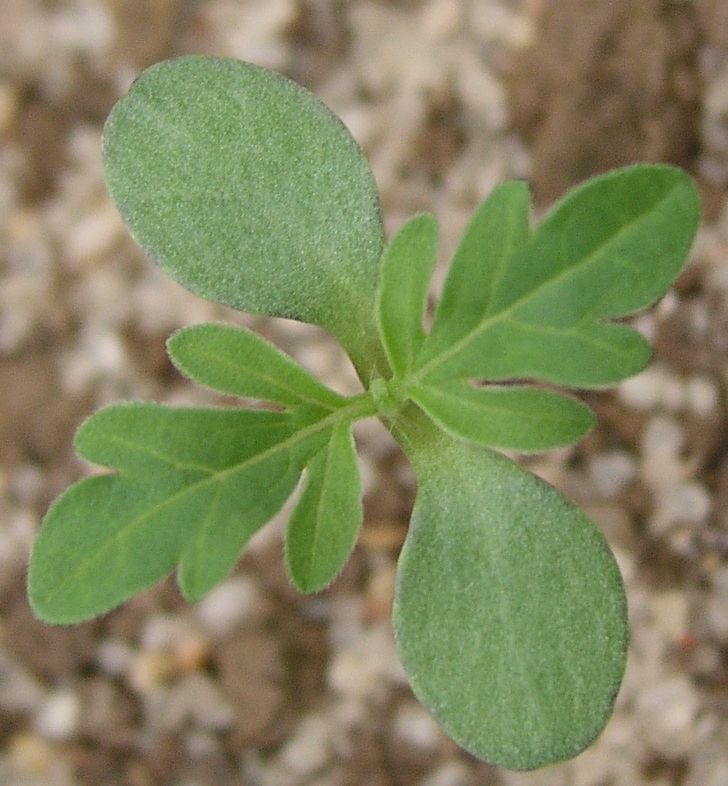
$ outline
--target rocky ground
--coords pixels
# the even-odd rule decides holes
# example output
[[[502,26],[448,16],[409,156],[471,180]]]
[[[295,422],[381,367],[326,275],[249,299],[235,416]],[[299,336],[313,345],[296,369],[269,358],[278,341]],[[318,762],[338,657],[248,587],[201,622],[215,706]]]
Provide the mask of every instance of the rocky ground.
[[[391,0],[0,0],[0,739],[0,784],[76,786],[722,786],[728,782],[728,410],[728,4],[720,0]],[[254,325],[334,386],[350,390],[353,374],[330,340],[314,329],[288,322],[251,319],[201,301],[165,278],[132,244],[106,195],[101,175],[99,137],[107,111],[144,67],[166,57],[190,52],[239,57],[279,70],[310,88],[343,118],[372,161],[390,231],[417,210],[433,210],[441,220],[444,264],[476,203],[504,178],[529,177],[539,212],[583,176],[634,160],[666,160],[690,170],[700,183],[706,216],[690,264],[673,291],[637,324],[655,340],[655,363],[614,391],[588,395],[601,424],[581,445],[531,460],[532,467],[583,505],[607,534],[628,585],[633,634],[628,670],[613,718],[596,744],[576,760],[532,774],[503,772],[475,761],[446,738],[410,693],[394,652],[389,620],[395,564],[414,495],[412,474],[385,431],[369,424],[359,432],[367,514],[361,542],[343,575],[327,593],[303,599],[289,587],[280,562],[280,521],[265,528],[230,579],[195,607],[183,603],[171,580],[102,619],[72,628],[51,628],[34,621],[23,593],[27,555],[44,510],[55,495],[87,470],[73,454],[70,440],[79,421],[98,406],[125,398],[212,404],[216,399],[180,379],[166,359],[163,340],[175,327],[216,317]]]

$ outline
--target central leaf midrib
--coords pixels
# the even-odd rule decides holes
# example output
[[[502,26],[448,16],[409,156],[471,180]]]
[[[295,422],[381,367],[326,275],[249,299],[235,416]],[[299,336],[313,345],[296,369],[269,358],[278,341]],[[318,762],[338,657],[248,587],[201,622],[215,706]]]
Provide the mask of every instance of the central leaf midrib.
[[[317,511],[324,507],[324,501],[328,488],[328,471],[332,456],[333,443],[337,435],[332,432],[332,437],[328,444],[322,450],[327,451],[323,457],[322,466],[320,470],[320,492],[316,504]],[[307,583],[311,581],[315,559],[314,555],[318,553],[318,545],[320,541],[322,527],[320,526],[319,515],[315,516],[316,525],[314,526],[309,548],[305,552],[305,571]],[[309,482],[314,482],[314,478],[309,478]]]
[[[261,372],[258,368],[253,373],[273,388],[277,388],[291,396],[291,401],[296,401],[313,406],[320,406],[332,411],[339,407],[345,399],[334,391],[322,385],[313,377],[307,381],[311,386],[320,385],[320,391],[316,391],[319,397],[315,398],[310,395],[310,391],[303,392],[299,389],[270,374]],[[228,357],[211,350],[196,351],[194,347],[187,351],[195,354],[204,361],[207,356],[211,356],[222,366],[239,373],[255,367],[253,363],[235,363]],[[250,396],[250,398],[260,398],[257,396]]]

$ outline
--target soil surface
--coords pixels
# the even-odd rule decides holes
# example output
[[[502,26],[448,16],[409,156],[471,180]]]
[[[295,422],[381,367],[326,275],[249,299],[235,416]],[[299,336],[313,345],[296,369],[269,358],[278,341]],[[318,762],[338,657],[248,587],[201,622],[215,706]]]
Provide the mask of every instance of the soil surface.
[[[726,389],[728,359],[728,4],[723,0],[399,0],[0,0],[0,784],[16,786],[591,786],[724,786],[728,780],[728,457]],[[584,396],[599,414],[599,427],[575,448],[529,459],[529,466],[579,502],[606,532],[627,583],[633,632],[628,670],[613,719],[597,742],[576,760],[535,773],[509,773],[476,761],[448,740],[411,694],[397,658],[389,621],[396,566],[415,492],[411,471],[384,429],[368,422],[357,432],[366,494],[364,529],[353,558],[330,591],[304,598],[290,588],[281,563],[281,521],[275,520],[257,537],[229,580],[194,607],[182,601],[171,579],[99,620],[73,627],[48,627],[32,618],[24,588],[28,552],[46,507],[61,490],[88,470],[72,452],[73,430],[96,407],[126,398],[201,405],[221,402],[177,376],[165,356],[164,339],[181,325],[217,318],[254,326],[339,390],[355,390],[352,371],[329,338],[309,326],[246,317],[201,301],[166,279],[133,245],[105,192],[99,155],[101,126],[110,108],[144,67],[167,57],[192,52],[239,57],[279,70],[308,87],[342,117],[368,155],[380,187],[388,231],[420,209],[438,213],[444,242],[436,282],[474,206],[499,182],[510,177],[529,177],[539,213],[582,178],[634,160],[669,161],[690,170],[700,184],[706,217],[689,264],[672,292],[636,324],[655,341],[655,361],[646,372],[616,389]]]

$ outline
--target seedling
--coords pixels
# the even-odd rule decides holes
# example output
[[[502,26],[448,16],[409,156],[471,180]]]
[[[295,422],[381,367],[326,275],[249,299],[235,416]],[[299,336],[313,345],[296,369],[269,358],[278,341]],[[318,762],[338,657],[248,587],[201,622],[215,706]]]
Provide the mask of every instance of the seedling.
[[[560,389],[608,386],[643,369],[651,356],[647,340],[620,319],[653,303],[670,287],[687,257],[699,218],[699,198],[688,176],[665,165],[635,165],[589,180],[566,195],[536,227],[531,227],[528,186],[510,181],[496,188],[475,213],[452,260],[429,331],[422,324],[438,246],[438,226],[432,214],[416,215],[385,243],[377,189],[362,152],[339,120],[307,91],[269,70],[239,61],[192,56],[159,63],[144,72],[112,110],[105,127],[103,149],[107,186],[134,238],[168,274],[197,294],[244,311],[311,322],[329,331],[349,353],[365,391],[348,398],[329,389],[255,332],[223,324],[201,324],[179,330],[167,341],[171,360],[188,378],[216,391],[277,406],[206,409],[127,402],[102,409],[80,426],[74,443],[81,456],[113,471],[72,484],[51,506],[33,549],[28,592],[35,615],[51,623],[72,624],[106,612],[176,571],[182,595],[195,602],[229,574],[249,539],[300,489],[285,537],[285,561],[292,583],[304,593],[321,591],[337,576],[353,548],[363,515],[352,425],[364,417],[380,416],[411,461],[419,488],[410,526],[399,560],[393,622],[399,652],[415,693],[456,741],[474,755],[507,768],[530,769],[575,756],[598,736],[611,712],[623,673],[628,634],[624,585],[605,539],[580,508],[499,451],[538,452],[575,442],[593,427],[594,415],[584,403]]]

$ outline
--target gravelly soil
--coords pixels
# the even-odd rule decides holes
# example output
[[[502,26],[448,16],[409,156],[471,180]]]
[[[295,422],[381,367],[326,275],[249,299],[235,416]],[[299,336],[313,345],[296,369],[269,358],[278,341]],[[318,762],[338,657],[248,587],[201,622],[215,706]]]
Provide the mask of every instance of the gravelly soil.
[[[728,4],[717,0],[600,3],[589,0],[403,0],[396,2],[325,0],[132,0],[0,0],[0,676],[0,783],[96,786],[207,785],[538,786],[723,786],[728,780],[728,474],[725,391],[728,351]],[[73,431],[86,413],[125,397],[214,404],[217,399],[181,381],[165,358],[163,340],[177,326],[218,317],[253,325],[337,387],[352,389],[352,373],[328,338],[308,327],[244,317],[200,301],[167,280],[133,247],[105,194],[99,160],[100,126],[113,103],[144,66],[188,51],[240,57],[283,71],[312,89],[343,117],[373,162],[389,229],[417,210],[434,209],[442,222],[443,262],[477,201],[503,178],[529,176],[540,210],[581,177],[632,160],[669,160],[695,173],[704,196],[706,221],[690,265],[671,294],[639,326],[654,337],[657,358],[649,371],[613,392],[588,395],[601,425],[575,449],[531,460],[532,467],[584,505],[613,543],[628,586],[633,627],[630,665],[614,718],[597,744],[574,762],[531,774],[507,773],[476,762],[443,736],[410,694],[395,654],[388,622],[396,560],[415,492],[411,472],[385,432],[367,424],[359,434],[366,494],[362,542],[340,579],[323,595],[303,599],[289,587],[280,560],[280,521],[266,528],[227,583],[196,608],[181,601],[171,580],[100,620],[71,628],[50,628],[33,620],[23,593],[27,553],[43,512],[53,497],[86,470],[70,449]]]

